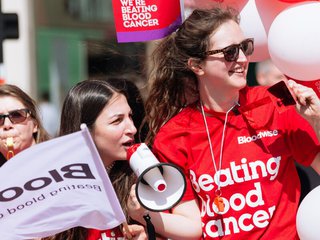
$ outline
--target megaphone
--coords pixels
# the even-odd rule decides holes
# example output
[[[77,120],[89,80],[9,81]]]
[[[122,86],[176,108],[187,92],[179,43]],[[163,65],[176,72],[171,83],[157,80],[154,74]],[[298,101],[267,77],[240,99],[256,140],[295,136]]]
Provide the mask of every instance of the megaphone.
[[[184,175],[180,169],[173,164],[167,163],[160,163],[145,143],[138,143],[140,144],[135,144],[128,149],[127,156],[131,168],[138,178],[135,189],[137,198],[140,204],[145,208],[152,211],[163,211],[174,207],[181,199],[186,189],[186,181]]]

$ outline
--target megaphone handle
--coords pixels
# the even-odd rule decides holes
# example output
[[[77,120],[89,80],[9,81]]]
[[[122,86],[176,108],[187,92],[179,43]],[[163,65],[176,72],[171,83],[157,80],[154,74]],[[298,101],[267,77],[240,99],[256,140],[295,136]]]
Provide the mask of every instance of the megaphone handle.
[[[156,240],[156,235],[154,225],[152,224],[150,215],[148,213],[142,217],[145,219],[146,223],[147,232],[148,236],[148,240]]]

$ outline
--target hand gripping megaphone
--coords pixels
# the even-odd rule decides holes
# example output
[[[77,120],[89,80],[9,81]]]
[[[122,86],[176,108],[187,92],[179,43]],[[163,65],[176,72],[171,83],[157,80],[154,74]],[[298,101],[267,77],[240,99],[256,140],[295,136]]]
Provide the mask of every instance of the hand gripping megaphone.
[[[181,199],[186,189],[186,181],[184,175],[178,167],[173,164],[167,163],[160,163],[145,143],[141,143],[139,144],[135,144],[128,149],[127,156],[131,168],[138,178],[136,185],[136,195],[139,202],[146,209],[153,211],[163,211],[171,208],[177,204]]]

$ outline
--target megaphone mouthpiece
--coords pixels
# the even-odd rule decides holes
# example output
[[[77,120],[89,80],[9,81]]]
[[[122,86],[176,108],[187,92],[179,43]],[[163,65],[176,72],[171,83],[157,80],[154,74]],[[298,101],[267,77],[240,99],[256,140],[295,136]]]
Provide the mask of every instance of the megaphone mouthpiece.
[[[166,163],[160,163],[145,143],[131,145],[127,152],[127,158],[129,161],[130,166],[138,178],[136,186],[136,195],[139,202],[146,209],[153,211],[163,211],[171,208],[179,202],[185,192],[186,186],[185,178],[180,169],[172,164]]]
[[[151,168],[146,170],[144,174],[142,172],[141,176],[143,176],[143,180],[156,191],[158,192],[162,192],[166,190],[167,185],[158,167],[153,167]]]

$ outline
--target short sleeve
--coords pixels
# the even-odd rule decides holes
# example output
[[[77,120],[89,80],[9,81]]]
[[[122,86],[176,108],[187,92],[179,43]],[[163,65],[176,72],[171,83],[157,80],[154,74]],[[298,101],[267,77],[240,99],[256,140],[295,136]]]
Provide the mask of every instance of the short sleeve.
[[[188,167],[188,156],[186,136],[186,132],[178,127],[177,128],[171,125],[170,126],[166,126],[162,128],[156,136],[152,149],[154,153],[158,158],[159,162],[166,162],[174,164],[179,167],[180,167],[186,178],[186,182],[187,184],[185,193],[182,199],[186,201],[189,200],[195,199],[194,192],[190,180],[189,175],[190,175]]]

